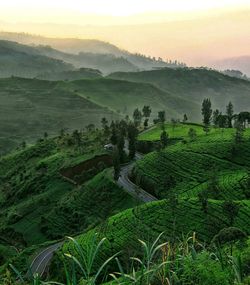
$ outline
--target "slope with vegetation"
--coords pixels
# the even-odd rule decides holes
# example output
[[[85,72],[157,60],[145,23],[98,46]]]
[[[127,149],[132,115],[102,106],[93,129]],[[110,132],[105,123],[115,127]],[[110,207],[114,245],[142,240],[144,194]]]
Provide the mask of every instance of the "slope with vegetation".
[[[153,84],[159,88],[168,92],[173,96],[177,96],[191,102],[196,103],[195,108],[195,112],[187,111],[187,114],[191,121],[200,121],[200,111],[199,106],[204,98],[210,98],[216,108],[223,109],[227,102],[232,101],[235,107],[235,111],[237,112],[245,110],[250,104],[250,83],[249,81],[236,78],[225,75],[216,71],[204,69],[195,69],[183,68],[175,69],[165,68],[165,69],[149,71],[128,73],[116,73],[109,75],[110,78],[122,80],[128,80],[134,82],[145,82]]]
[[[0,40],[0,78],[5,78],[13,76],[18,76],[30,78],[34,77],[41,73],[46,72],[60,72],[70,70],[74,68],[71,64],[63,62],[64,61],[45,56],[33,47],[22,45],[18,43],[14,42]]]

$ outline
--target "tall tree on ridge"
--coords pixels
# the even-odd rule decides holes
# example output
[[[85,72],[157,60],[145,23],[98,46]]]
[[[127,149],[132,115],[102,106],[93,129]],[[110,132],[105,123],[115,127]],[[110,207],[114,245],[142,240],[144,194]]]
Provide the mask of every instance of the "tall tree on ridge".
[[[209,132],[209,128],[211,120],[212,113],[211,102],[209,98],[205,99],[204,98],[202,105],[202,111],[204,127],[204,132],[205,130],[206,134]]]
[[[226,114],[228,118],[228,127],[231,128],[232,128],[232,121],[234,113],[233,106],[232,102],[230,101],[226,108]]]

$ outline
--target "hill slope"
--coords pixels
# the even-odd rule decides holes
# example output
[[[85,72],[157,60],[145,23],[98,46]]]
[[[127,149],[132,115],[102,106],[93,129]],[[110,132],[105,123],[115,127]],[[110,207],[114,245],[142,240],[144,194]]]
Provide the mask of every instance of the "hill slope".
[[[10,79],[0,79],[0,99],[1,103],[0,110],[0,118],[1,122],[0,131],[0,140],[1,152],[8,150],[20,144],[23,140],[32,141],[42,137],[45,131],[50,135],[58,134],[61,129],[66,128],[70,130],[83,128],[90,123],[98,124],[103,116],[110,120],[113,116],[112,112],[78,95],[70,89],[66,90],[61,87],[60,83],[56,82],[43,81],[34,79],[10,78]]]
[[[25,77],[34,77],[40,73],[47,72],[55,72],[64,71],[68,70],[73,69],[73,66],[62,61],[45,56],[40,53],[35,49],[31,47],[8,41],[0,41],[0,77],[20,76]]]
[[[225,107],[230,100],[234,104],[236,113],[249,108],[250,104],[250,82],[248,81],[227,76],[215,71],[203,69],[189,69],[186,68],[182,69],[166,69],[133,73],[116,73],[109,76],[111,78],[122,80],[127,80],[135,82],[144,82],[151,83],[163,90],[170,92],[173,96],[177,96],[196,103],[200,105],[204,98],[211,98],[213,106],[213,108],[219,108],[223,111],[225,111]],[[192,117],[191,121],[195,119],[191,112],[186,111]],[[198,109],[196,114],[200,114],[200,110]]]
[[[15,146],[23,140],[32,141],[42,136],[44,132],[51,134],[58,134],[59,130],[63,128],[74,129],[81,129],[91,123],[99,125],[102,117],[106,117],[110,121],[115,119],[122,115],[132,115],[135,108],[150,105],[153,110],[152,117],[157,115],[158,110],[166,109],[168,118],[175,117],[181,118],[183,113],[187,110],[193,110],[194,113],[199,107],[186,100],[181,99],[159,89],[152,85],[144,83],[136,83],[103,78],[81,80],[69,82],[45,81],[34,79],[11,78],[0,80],[0,101],[1,99],[0,114],[1,123],[0,130],[0,143],[2,151],[10,149]],[[65,73],[72,75],[72,72]]]
[[[86,230],[98,224],[109,216],[129,207],[136,206],[137,202],[122,190],[113,182],[111,173],[102,170],[112,165],[112,158],[103,149],[106,140],[101,131],[85,134],[80,134],[82,145],[81,149],[76,143],[74,136],[66,133],[53,139],[46,139],[34,145],[12,153],[0,159],[0,204],[1,208],[0,215],[0,225],[1,241],[5,241],[7,245],[21,248],[54,239],[61,238],[69,234],[73,235]],[[72,175],[67,175],[66,171],[71,171]]]
[[[174,62],[165,62],[161,59],[150,58],[140,54],[133,54],[127,51],[121,49],[109,43],[97,40],[66,38],[51,38],[21,33],[23,34],[16,33],[0,32],[0,38],[13,41],[17,41],[24,44],[31,45],[40,45],[39,49],[53,57],[61,59],[74,64],[75,63],[77,68],[82,67],[87,67],[100,69],[102,72],[107,73],[118,71],[135,71],[139,69],[142,70],[149,70],[162,67],[184,67],[186,64]],[[60,51],[56,53],[52,56],[52,50],[49,46]],[[81,66],[78,66],[80,62]]]
[[[176,117],[182,117],[183,112],[189,109],[195,112],[199,106],[187,100],[174,96],[170,92],[165,92],[159,89],[152,84],[144,83],[131,82],[106,78],[102,78],[102,79],[74,81],[69,83],[69,85],[76,90],[79,95],[81,95],[102,106],[109,107],[119,113],[132,115],[135,108],[139,107],[141,108],[145,105],[150,105],[153,112],[152,117],[157,115],[157,111],[165,109],[167,112],[167,118]]]

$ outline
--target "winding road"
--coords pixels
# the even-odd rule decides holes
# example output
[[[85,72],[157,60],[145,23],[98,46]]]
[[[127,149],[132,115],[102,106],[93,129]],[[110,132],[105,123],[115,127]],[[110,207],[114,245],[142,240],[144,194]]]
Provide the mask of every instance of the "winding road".
[[[137,186],[129,179],[129,174],[134,165],[136,161],[142,159],[143,155],[139,153],[136,153],[134,161],[128,164],[121,167],[120,177],[116,183],[121,187],[128,193],[139,200],[145,203],[155,201],[158,199],[153,196]],[[38,274],[42,276],[46,270],[56,250],[62,246],[64,242],[59,242],[45,249],[36,256],[30,266],[30,269],[27,276]],[[127,146],[125,146],[126,150],[127,152]]]

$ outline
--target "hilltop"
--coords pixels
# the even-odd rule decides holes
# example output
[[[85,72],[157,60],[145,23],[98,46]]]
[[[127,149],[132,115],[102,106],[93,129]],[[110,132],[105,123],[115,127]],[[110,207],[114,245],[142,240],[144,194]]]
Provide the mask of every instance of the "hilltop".
[[[176,96],[200,105],[204,98],[210,98],[214,108],[223,109],[226,104],[230,101],[234,104],[236,113],[247,109],[250,104],[250,82],[242,79],[231,77],[223,74],[217,71],[205,69],[191,69],[189,68],[175,69],[163,68],[165,69],[139,72],[127,73],[115,73],[110,75],[109,78],[124,80],[135,82],[145,82],[153,84],[162,90],[169,92],[172,96]],[[192,116],[192,120],[196,120],[201,118],[194,118],[190,111],[188,115]],[[196,113],[197,114],[201,113],[197,108]]]
[[[44,55],[59,59],[72,64],[77,68],[81,68],[81,67],[97,69],[101,70],[105,74],[118,71],[129,71],[148,70],[165,67],[184,67],[185,64],[174,61],[164,62],[160,57],[159,59],[148,57],[139,53],[134,54],[119,48],[112,44],[98,40],[89,39],[59,38],[50,38],[39,36],[22,33],[16,33],[0,32],[0,39],[3,39],[11,41],[16,41],[23,44],[34,46]]]
[[[64,71],[68,70],[73,69],[73,66],[60,60],[51,58],[43,55],[34,48],[29,46],[18,44],[20,43],[0,40],[0,78],[7,77],[15,76],[30,77],[34,77],[41,73],[46,72],[55,72]]]

